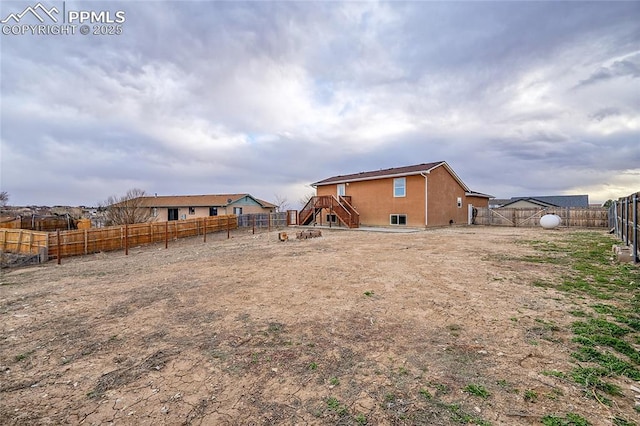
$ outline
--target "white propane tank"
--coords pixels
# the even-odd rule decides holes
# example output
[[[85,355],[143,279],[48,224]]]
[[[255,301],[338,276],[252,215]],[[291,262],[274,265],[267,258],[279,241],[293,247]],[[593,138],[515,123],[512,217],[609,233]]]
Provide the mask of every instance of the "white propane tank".
[[[560,225],[561,221],[561,217],[555,214],[546,214],[540,218],[540,225],[545,229],[553,229]]]

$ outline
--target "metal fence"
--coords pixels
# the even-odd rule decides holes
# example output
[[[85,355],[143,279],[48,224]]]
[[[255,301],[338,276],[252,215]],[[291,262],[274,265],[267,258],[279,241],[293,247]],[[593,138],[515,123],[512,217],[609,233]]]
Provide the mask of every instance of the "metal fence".
[[[276,213],[243,214],[238,216],[238,228],[244,228],[261,229],[282,228],[288,226],[288,216],[287,212],[280,212]]]
[[[638,251],[640,232],[640,228],[638,224],[639,208],[638,203],[640,196],[640,191],[625,197],[623,197],[613,202],[609,209],[609,227],[616,236],[624,242],[626,246],[630,247],[632,251],[632,255],[636,263],[640,263],[639,251]]]

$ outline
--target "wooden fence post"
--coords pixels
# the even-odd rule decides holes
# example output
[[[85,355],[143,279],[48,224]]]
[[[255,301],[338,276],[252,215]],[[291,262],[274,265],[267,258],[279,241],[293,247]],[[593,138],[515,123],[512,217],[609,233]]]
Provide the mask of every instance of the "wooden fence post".
[[[125,224],[125,235],[124,239],[125,249],[125,255],[128,255],[129,253],[128,234],[128,224]]]
[[[203,218],[203,242],[205,242],[206,244],[207,232],[207,217]]]
[[[250,216],[252,217],[252,234],[255,234],[255,215]]]
[[[165,222],[165,249],[169,248],[168,247],[168,222],[169,221]]]
[[[231,238],[230,237],[230,219],[229,215],[227,215],[226,220],[227,235],[227,239]]]
[[[88,253],[88,230],[86,229],[84,229],[84,254],[87,255]]]
[[[60,265],[61,263],[61,246],[60,235],[60,231],[59,229],[56,231],[57,235],[57,264]]]
[[[33,232],[30,232],[29,237],[29,254],[32,254],[33,235]]]

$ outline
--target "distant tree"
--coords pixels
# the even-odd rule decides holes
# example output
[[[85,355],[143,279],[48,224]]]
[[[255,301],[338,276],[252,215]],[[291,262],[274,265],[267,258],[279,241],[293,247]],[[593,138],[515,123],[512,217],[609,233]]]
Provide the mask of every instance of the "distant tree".
[[[5,207],[7,204],[9,199],[9,195],[7,191],[1,191],[0,194],[0,207]]]
[[[299,199],[299,202],[302,209],[307,204],[309,200],[315,196],[316,196],[315,192],[310,192],[306,194]]]
[[[127,191],[125,195],[121,196],[111,196],[103,202],[99,204],[99,208],[104,211],[105,223],[106,226],[142,223],[146,222],[153,217],[153,213],[151,209],[144,206],[144,199],[146,192],[138,188],[134,188]]]
[[[275,199],[276,209],[278,212],[282,212],[287,210],[289,206],[288,201],[286,197],[278,194],[274,194]]]
[[[614,202],[614,200],[610,199],[608,200],[604,203],[602,207],[607,208],[609,208]]]

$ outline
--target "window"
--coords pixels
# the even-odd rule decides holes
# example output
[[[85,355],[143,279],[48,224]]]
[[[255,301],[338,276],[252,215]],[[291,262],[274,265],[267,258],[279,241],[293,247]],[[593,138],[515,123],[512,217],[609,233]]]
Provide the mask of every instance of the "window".
[[[326,220],[327,222],[336,223],[337,221],[337,219],[336,214],[327,214],[326,216]]]
[[[407,218],[406,214],[391,214],[390,217],[390,224],[393,225],[406,225],[407,223]]]
[[[217,207],[210,207],[209,210],[209,216],[217,216],[218,214]]]
[[[189,207],[189,213],[190,215],[194,215],[195,213],[195,207]]]
[[[406,178],[398,178],[394,179],[394,197],[405,197],[406,195]]]
[[[458,208],[462,208],[462,199],[461,197],[457,197],[457,206]]]
[[[345,184],[338,184],[337,187],[337,195],[338,197],[343,196],[345,196]]]
[[[158,216],[158,212],[156,207],[155,206],[152,210],[152,215],[153,217],[157,217]]]
[[[233,214],[236,215],[242,215],[242,207],[234,207],[233,210]]]
[[[168,221],[171,221],[178,220],[178,208],[168,208]]]

